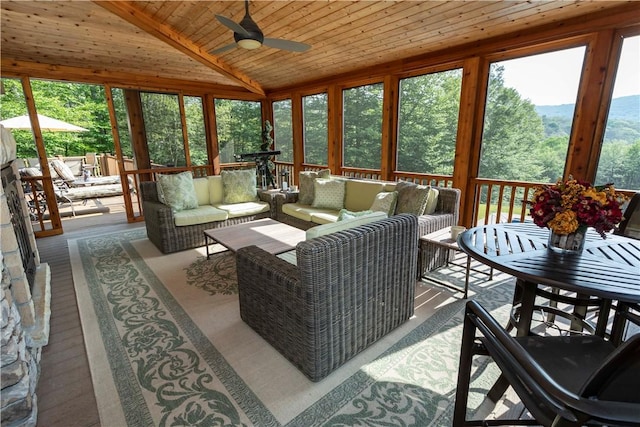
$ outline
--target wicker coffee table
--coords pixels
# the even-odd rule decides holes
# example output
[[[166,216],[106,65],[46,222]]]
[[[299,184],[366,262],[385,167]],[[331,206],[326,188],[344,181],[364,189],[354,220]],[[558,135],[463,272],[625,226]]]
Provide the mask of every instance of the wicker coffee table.
[[[298,242],[305,240],[306,235],[305,231],[271,219],[262,219],[223,228],[204,230],[207,259],[210,257],[209,246],[214,243],[218,243],[230,250],[234,252],[243,247],[254,245],[259,247],[272,254],[279,254],[294,249]]]

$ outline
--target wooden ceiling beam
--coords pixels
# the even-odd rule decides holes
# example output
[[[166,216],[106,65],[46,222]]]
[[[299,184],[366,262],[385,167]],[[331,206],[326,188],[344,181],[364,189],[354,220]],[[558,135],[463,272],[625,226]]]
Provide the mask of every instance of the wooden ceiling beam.
[[[136,7],[128,2],[118,1],[95,1],[93,2],[162,41],[166,43],[188,56],[210,68],[237,82],[250,91],[264,96],[265,92],[262,87],[248,76],[224,62],[215,56],[208,53],[188,39],[176,32],[168,26],[157,22],[152,18]]]
[[[2,78],[23,77],[40,78],[44,79],[79,83],[102,84],[109,84],[114,87],[128,89],[151,90],[173,92],[181,92],[187,95],[200,95],[208,93],[216,97],[249,100],[258,100],[263,97],[238,86],[221,85],[198,81],[176,79],[130,73],[60,65],[46,64],[27,61],[21,61],[10,58],[2,57],[0,63]]]

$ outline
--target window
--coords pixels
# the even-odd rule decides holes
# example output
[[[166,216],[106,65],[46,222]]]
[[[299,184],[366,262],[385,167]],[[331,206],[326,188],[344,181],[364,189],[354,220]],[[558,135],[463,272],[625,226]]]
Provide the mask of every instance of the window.
[[[191,165],[195,166],[208,165],[208,157],[205,131],[203,105],[202,98],[193,96],[183,96],[187,127],[189,150]]]
[[[174,167],[186,165],[184,143],[182,132],[182,124],[177,95],[145,92],[140,92],[140,96],[148,150],[152,166],[159,165]]]
[[[379,84],[367,85],[343,90],[343,166],[348,167],[374,169],[380,169],[381,159],[382,129],[383,85]]]
[[[215,109],[217,128],[217,134],[221,163],[232,163],[236,161],[234,155],[259,151],[262,144],[262,125],[261,106],[260,102],[222,99],[215,99]]]
[[[456,69],[447,71],[407,78],[400,80],[399,99],[398,141],[396,170],[408,172],[452,175],[455,155],[462,76],[462,69]]]
[[[86,129],[86,131],[78,132],[50,132],[45,130],[42,134],[48,156],[58,155],[67,156],[83,156],[87,153],[113,152],[113,143],[109,115],[103,86],[77,83],[56,82],[30,79],[34,100],[38,114],[60,120]]]
[[[321,165],[328,165],[328,124],[327,93],[322,93],[303,97],[304,146],[304,162],[308,164]]]
[[[483,131],[479,175],[484,178],[530,181],[554,182],[563,175],[581,71],[584,59],[585,47],[569,49],[499,62],[491,63]]]
[[[280,150],[281,154],[276,157],[280,161],[293,163],[293,139],[292,116],[292,108],[291,99],[277,101],[272,103],[274,121],[273,126],[274,130],[273,130],[275,150]]]
[[[635,190],[640,190],[640,44],[640,35],[624,39],[614,87],[613,95],[607,121],[595,180],[596,184],[614,183],[616,188]]]

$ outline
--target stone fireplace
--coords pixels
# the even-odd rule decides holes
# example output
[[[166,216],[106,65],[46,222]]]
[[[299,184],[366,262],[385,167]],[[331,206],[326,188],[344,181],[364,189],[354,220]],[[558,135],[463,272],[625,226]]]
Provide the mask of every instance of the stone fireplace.
[[[16,144],[10,132],[0,126],[1,137],[0,152],[0,165],[2,169],[2,185],[0,189],[0,263],[1,272],[0,293],[1,317],[0,331],[1,337],[0,348],[1,391],[0,422],[3,426],[35,426],[37,421],[37,406],[36,387],[39,376],[42,347],[48,343],[49,333],[50,301],[50,270],[48,264],[40,262],[35,237],[15,160],[16,156]]]

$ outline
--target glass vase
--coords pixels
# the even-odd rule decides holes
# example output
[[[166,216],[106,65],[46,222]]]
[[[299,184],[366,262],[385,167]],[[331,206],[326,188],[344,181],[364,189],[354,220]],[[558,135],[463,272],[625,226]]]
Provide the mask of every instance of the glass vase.
[[[554,252],[565,255],[577,254],[581,254],[584,248],[585,238],[587,227],[582,227],[575,231],[577,232],[561,235],[550,230],[548,241],[548,249]]]

